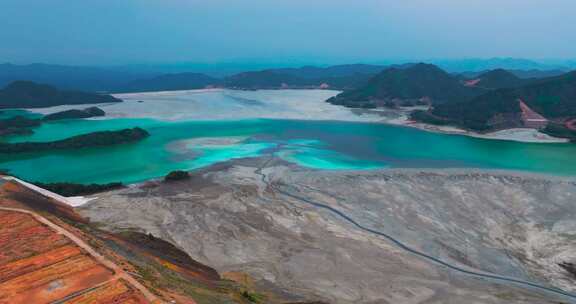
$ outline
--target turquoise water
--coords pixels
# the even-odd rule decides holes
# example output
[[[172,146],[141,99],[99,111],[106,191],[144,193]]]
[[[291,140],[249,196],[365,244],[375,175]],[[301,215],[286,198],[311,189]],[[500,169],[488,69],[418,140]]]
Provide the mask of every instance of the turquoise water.
[[[261,119],[232,121],[199,121],[167,122],[150,119],[110,119],[106,120],[71,120],[46,123],[35,130],[33,135],[12,137],[3,140],[10,142],[57,140],[71,136],[101,130],[110,130],[139,126],[149,131],[152,136],[140,142],[119,146],[68,151],[33,153],[13,155],[0,155],[0,169],[8,170],[15,175],[31,181],[52,182],[62,181],[84,183],[102,183],[116,181],[131,183],[162,176],[173,170],[182,169],[193,169],[236,158],[255,157],[268,153],[273,153],[285,160],[306,167],[331,170],[421,167],[426,168],[483,168],[519,170],[564,175],[576,175],[576,144],[539,144],[480,139],[461,136],[430,133],[415,129],[379,124],[326,121],[272,120]]]
[[[90,120],[75,119],[71,120],[61,120],[45,123],[39,128],[34,129],[34,134],[27,136],[10,136],[3,139],[3,141],[8,142],[39,141],[37,142],[60,140],[69,137],[94,132],[111,130],[109,131],[119,130],[140,126],[147,129],[148,128],[161,125],[161,122],[150,119],[121,119],[99,120]]]
[[[14,109],[11,109],[7,110],[1,110],[0,113],[0,119],[6,119],[11,118],[17,116],[22,116],[28,118],[34,119],[35,118],[41,118],[43,115],[31,112],[24,110]]]

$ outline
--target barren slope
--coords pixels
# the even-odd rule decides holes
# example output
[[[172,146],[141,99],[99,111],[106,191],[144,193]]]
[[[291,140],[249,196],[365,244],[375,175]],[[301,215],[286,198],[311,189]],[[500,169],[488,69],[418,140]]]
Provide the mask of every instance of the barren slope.
[[[574,280],[558,263],[574,260],[575,245],[571,233],[575,188],[574,183],[543,178],[500,173],[479,173],[392,171],[319,173],[278,165],[257,170],[265,161],[238,161],[231,167],[199,172],[188,182],[125,189],[102,195],[80,210],[83,214],[113,230],[139,229],[171,241],[200,262],[213,266],[220,272],[242,272],[250,274],[259,289],[283,292],[297,300],[322,300],[334,303],[558,303],[558,296],[535,289],[503,282],[482,280],[453,271],[405,251],[382,237],[360,229],[332,211],[305,203],[296,196],[335,208],[366,227],[389,234],[411,247],[464,269],[482,273],[493,273],[547,286],[551,284],[571,290]]]

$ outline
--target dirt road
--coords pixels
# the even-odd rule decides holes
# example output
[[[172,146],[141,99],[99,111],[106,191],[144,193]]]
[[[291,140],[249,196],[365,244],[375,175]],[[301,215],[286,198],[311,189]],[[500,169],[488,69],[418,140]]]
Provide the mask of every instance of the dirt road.
[[[131,276],[126,273],[123,269],[97,252],[90,246],[81,239],[70,232],[48,220],[44,217],[34,212],[27,210],[15,208],[0,207],[0,210],[24,213],[32,216],[41,223],[46,225],[60,234],[66,237],[93,257],[98,262],[115,272],[115,279],[121,278],[127,282],[143,294],[146,299],[151,303],[164,303],[160,299],[153,294],[143,285]]]

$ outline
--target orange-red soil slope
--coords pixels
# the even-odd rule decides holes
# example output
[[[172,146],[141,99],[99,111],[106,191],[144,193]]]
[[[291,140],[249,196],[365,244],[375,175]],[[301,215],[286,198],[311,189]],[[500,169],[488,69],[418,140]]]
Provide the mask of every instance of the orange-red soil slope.
[[[130,283],[131,278],[113,263],[96,253],[90,246],[67,230],[35,212],[0,194],[0,304],[85,303],[132,303],[137,304],[154,302],[155,298],[146,292],[138,282]],[[0,192],[15,190],[14,184],[3,183]]]
[[[149,303],[140,293],[120,279],[117,273],[100,263],[93,257],[68,238],[40,222],[32,215],[16,211],[0,210],[0,303],[4,304],[27,303],[39,304],[59,301],[63,303]]]

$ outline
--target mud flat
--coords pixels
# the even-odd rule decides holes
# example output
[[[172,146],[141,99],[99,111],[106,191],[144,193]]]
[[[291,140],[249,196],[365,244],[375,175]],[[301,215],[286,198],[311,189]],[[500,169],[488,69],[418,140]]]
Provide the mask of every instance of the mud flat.
[[[171,241],[195,259],[223,273],[247,273],[261,291],[271,290],[292,301],[323,301],[333,303],[569,303],[570,298],[518,284],[482,279],[451,270],[410,253],[384,238],[360,229],[332,211],[305,203],[297,197],[336,209],[365,227],[388,234],[414,249],[466,270],[509,277],[570,292],[574,290],[575,278],[558,264],[576,261],[575,203],[576,189],[574,181],[562,178],[492,171],[432,170],[388,170],[365,172],[336,172],[310,171],[275,160],[262,158],[229,162],[196,172],[189,181],[167,184],[153,182],[103,194],[79,209],[82,214],[114,231],[137,230]]]

